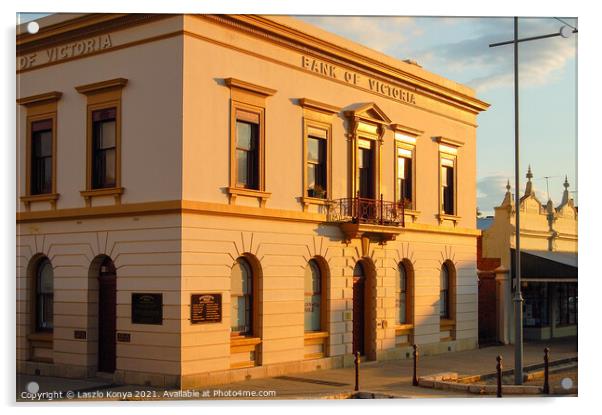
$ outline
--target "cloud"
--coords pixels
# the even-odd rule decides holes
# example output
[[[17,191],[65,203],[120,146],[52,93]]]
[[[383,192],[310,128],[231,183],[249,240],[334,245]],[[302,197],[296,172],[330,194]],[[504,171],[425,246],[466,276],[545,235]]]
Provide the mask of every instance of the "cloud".
[[[458,74],[460,82],[466,83],[480,92],[496,88],[512,86],[514,78],[513,71],[513,45],[490,48],[489,44],[512,39],[512,27],[509,19],[487,19],[471,19],[465,24],[470,24],[474,30],[472,37],[455,42],[449,42],[437,45],[435,50],[431,47],[416,51],[416,59],[433,70],[443,68],[452,73]],[[573,39],[553,38],[521,43],[519,47],[519,77],[520,85],[526,87],[540,86],[551,83],[560,79],[569,61],[576,57],[576,43]],[[551,33],[559,29],[547,21],[535,19],[526,23],[520,33],[521,38]],[[475,74],[468,78],[466,74]]]
[[[477,205],[480,211],[482,211],[486,216],[492,214],[493,208],[500,205],[503,200],[506,189],[505,187],[507,183],[508,177],[500,174],[483,177],[477,181]]]
[[[512,39],[513,29],[511,18],[461,18],[439,17],[315,16],[306,16],[304,20],[362,44],[401,59],[413,58],[425,68],[475,88],[479,92],[513,85],[513,62],[512,45],[490,48],[489,44]],[[521,43],[519,53],[521,88],[545,85],[559,80],[568,62],[576,56],[576,40],[557,37]],[[520,20],[520,38],[556,32],[560,24],[553,19],[533,19],[525,18]]]
[[[402,17],[390,16],[386,17],[368,16],[299,16],[304,20],[344,37],[351,39],[363,45],[385,53],[389,53],[400,45],[405,43],[413,37],[420,36],[424,33],[423,29],[416,25],[415,19],[411,17]]]

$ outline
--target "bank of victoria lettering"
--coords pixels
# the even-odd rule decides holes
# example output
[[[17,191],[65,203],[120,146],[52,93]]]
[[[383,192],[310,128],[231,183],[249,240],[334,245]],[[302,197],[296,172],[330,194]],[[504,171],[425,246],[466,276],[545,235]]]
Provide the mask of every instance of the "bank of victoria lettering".
[[[32,67],[48,63],[52,63],[79,56],[86,55],[105,49],[112,47],[112,41],[109,34],[98,36],[77,41],[43,50],[42,52],[38,52],[25,55],[18,58],[18,70],[28,69]]]
[[[354,85],[405,103],[416,104],[416,99],[415,94],[400,87],[369,77],[364,76],[352,71],[338,67],[335,65],[302,55],[301,60],[301,65],[304,69],[338,80]]]

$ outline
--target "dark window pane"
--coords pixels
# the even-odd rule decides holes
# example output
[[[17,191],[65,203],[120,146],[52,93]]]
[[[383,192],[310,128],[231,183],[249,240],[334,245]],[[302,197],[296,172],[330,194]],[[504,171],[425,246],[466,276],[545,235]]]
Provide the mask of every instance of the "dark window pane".
[[[112,108],[108,108],[94,111],[92,114],[92,120],[93,122],[102,121],[106,121],[115,120],[116,118],[116,109],[117,108],[113,107]]]
[[[307,179],[308,195],[311,197],[326,198],[327,183],[326,148],[327,141],[323,139],[308,137],[308,152],[307,156],[308,160],[308,175]]]
[[[359,196],[363,198],[373,198],[373,169],[371,165],[372,151],[371,149],[360,148],[358,154],[359,194],[360,192]]]
[[[449,310],[449,271],[447,265],[443,264],[440,275],[440,318],[449,318],[450,315]]]
[[[452,167],[447,166],[443,166],[442,169],[443,200],[443,209],[444,213],[449,214],[454,214],[454,172]]]
[[[110,108],[93,112],[93,139],[92,184],[93,188],[107,188],[116,186],[116,122],[115,118],[116,112],[116,108]]]
[[[36,326],[37,330],[45,331],[52,330],[53,326],[53,280],[54,276],[52,267],[48,259],[43,259],[38,266],[37,272],[36,291]]]
[[[31,129],[32,133],[39,132],[39,131],[52,130],[52,119],[48,119],[46,120],[36,121],[31,123]]]
[[[43,194],[52,192],[52,129],[52,120],[45,120],[32,123],[31,150],[30,190],[31,194]]]
[[[41,160],[43,164],[43,175],[41,185],[41,189],[40,189],[42,193],[50,193],[52,185],[52,158],[48,157]]]
[[[52,155],[52,131],[41,131],[34,134],[33,139],[33,152],[35,157],[46,157]]]
[[[404,292],[400,293],[398,299],[398,303],[399,319],[398,323],[402,324],[407,322],[406,307],[406,294],[407,293]]]
[[[408,158],[405,162],[404,169],[404,190],[403,194],[406,200],[412,201],[412,160]]]
[[[237,152],[236,156],[237,166],[237,185],[247,188],[255,189],[259,189],[259,162],[258,141],[259,125],[247,122],[237,121]]]

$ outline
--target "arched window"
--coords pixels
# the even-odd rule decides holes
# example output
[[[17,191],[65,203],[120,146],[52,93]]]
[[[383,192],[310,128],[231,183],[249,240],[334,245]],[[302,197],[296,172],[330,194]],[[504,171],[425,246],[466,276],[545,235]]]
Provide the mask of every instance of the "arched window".
[[[444,319],[448,319],[451,317],[450,306],[450,271],[448,263],[444,263],[441,268],[440,279],[440,318]]]
[[[53,331],[53,269],[49,259],[45,257],[38,264],[36,271],[36,296],[35,300],[36,320],[36,331]]]
[[[410,303],[411,303],[410,292],[410,272],[404,262],[400,262],[397,267],[396,290],[397,324],[406,324],[411,322]]]
[[[322,306],[322,274],[319,265],[315,259],[310,260],[305,272],[305,299],[304,303],[305,307],[305,331],[320,331],[322,328],[321,320]]]
[[[253,335],[253,272],[249,263],[246,259],[241,257],[236,262],[232,270],[231,283],[231,330],[233,335]]]

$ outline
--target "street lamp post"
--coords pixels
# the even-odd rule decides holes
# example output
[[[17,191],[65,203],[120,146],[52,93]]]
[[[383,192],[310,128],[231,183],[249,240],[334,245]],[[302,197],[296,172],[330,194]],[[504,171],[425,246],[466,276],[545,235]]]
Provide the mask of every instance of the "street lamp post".
[[[520,254],[520,216],[519,175],[519,91],[518,64],[518,43],[522,42],[535,40],[559,36],[565,38],[569,37],[571,33],[577,33],[576,27],[571,31],[567,26],[563,26],[558,33],[518,39],[518,17],[514,17],[514,36],[513,40],[490,44],[489,47],[494,47],[512,44],[514,45],[514,113],[515,151],[515,291],[513,300],[514,304],[515,330],[515,347],[514,368],[515,384],[520,386],[523,382],[523,320],[522,316],[523,302],[521,283]]]

